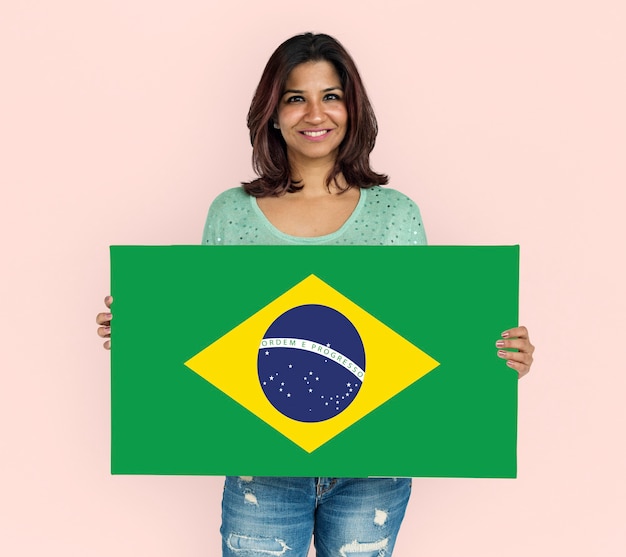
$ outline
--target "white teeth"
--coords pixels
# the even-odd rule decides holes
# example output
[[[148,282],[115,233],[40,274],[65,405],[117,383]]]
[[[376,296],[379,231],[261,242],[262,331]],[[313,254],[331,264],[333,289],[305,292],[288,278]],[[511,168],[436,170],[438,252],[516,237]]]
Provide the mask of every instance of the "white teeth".
[[[318,137],[327,133],[327,130],[321,130],[319,131],[304,131],[303,134],[312,137]]]

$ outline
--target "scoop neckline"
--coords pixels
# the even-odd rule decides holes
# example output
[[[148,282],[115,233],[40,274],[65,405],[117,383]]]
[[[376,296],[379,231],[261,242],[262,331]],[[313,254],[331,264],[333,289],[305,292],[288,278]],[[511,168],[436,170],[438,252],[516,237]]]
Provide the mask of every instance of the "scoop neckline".
[[[367,197],[367,189],[363,188],[359,188],[359,199],[353,211],[340,228],[329,234],[318,236],[308,237],[296,236],[284,233],[273,225],[262,211],[258,205],[256,197],[250,195],[250,202],[254,211],[268,230],[277,237],[291,242],[300,244],[317,243],[334,240],[340,236],[349,228],[360,213]]]

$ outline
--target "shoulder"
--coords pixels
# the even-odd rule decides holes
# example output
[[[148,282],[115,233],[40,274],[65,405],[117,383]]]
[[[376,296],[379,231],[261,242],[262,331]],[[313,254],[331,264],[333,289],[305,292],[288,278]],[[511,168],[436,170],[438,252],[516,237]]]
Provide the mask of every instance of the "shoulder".
[[[374,205],[382,205],[381,209],[389,209],[409,211],[418,210],[417,204],[409,197],[405,194],[397,190],[391,188],[380,186],[374,186],[367,189],[367,203]]]
[[[375,186],[364,190],[366,194],[362,214],[363,218],[368,221],[368,227],[380,241],[381,245],[426,245],[426,237],[419,208],[415,202],[405,194],[395,189],[379,186]]]
[[[246,226],[246,223],[250,222],[252,215],[252,205],[250,201],[250,196],[244,191],[242,187],[236,187],[224,191],[215,197],[209,208],[208,213],[203,232],[203,243],[211,245],[221,244],[224,240],[233,230],[237,231],[241,228]]]
[[[213,221],[227,220],[228,221],[245,219],[249,217],[252,211],[251,196],[245,192],[242,187],[235,187],[224,191],[215,198],[209,207],[208,218]]]
[[[231,209],[243,206],[248,203],[250,197],[241,186],[228,189],[217,195],[211,204],[210,210],[227,209]]]

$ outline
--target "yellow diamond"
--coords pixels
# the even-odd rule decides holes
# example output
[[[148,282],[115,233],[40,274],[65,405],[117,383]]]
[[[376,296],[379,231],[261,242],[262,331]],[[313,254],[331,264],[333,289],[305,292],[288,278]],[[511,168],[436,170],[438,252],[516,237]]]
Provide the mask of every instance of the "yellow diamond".
[[[303,449],[311,453],[438,366],[438,362],[314,275],[310,275],[209,346],[187,361],[185,365]],[[283,415],[267,399],[260,384],[257,371],[257,361],[260,342],[268,328],[277,318],[290,309],[307,304],[323,305],[334,309],[342,314],[356,327],[365,348],[367,375],[361,387],[359,395],[343,412],[322,422],[301,422]]]

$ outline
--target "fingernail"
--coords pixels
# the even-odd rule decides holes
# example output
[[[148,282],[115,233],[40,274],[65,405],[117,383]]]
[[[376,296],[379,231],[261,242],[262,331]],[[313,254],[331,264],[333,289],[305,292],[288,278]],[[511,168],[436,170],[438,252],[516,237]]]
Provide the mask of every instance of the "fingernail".
[[[514,363],[513,360],[508,360],[506,361],[506,365],[508,365],[508,366],[513,368],[514,367]]]
[[[500,340],[496,341],[496,347],[504,347],[505,344],[503,340]]]
[[[105,334],[110,334],[111,330],[111,329],[110,325],[109,327],[105,327]]]
[[[506,351],[502,350],[499,350],[497,353],[498,356],[502,358],[506,356]]]
[[[501,333],[501,335],[504,339],[505,338],[509,337],[509,331],[505,331]]]
[[[106,319],[110,320],[112,318],[112,314],[110,313],[106,313],[105,315]]]

